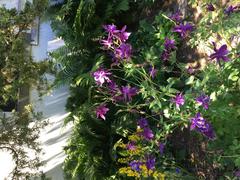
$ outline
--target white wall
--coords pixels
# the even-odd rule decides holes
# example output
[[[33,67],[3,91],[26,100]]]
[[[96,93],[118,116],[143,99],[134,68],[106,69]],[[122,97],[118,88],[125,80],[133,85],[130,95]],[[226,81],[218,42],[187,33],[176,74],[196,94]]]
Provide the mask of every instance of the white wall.
[[[20,0],[0,0],[0,5],[3,6],[4,6],[9,9],[14,8],[18,9],[20,5]]]
[[[0,180],[4,180],[4,178],[7,178],[9,174],[10,173],[11,173],[13,169],[15,166],[15,165],[12,159],[12,154],[11,156],[10,152],[5,151],[1,150],[0,153]]]
[[[47,52],[48,46],[48,41],[55,39],[55,36],[51,28],[50,23],[51,22],[42,22],[40,23],[39,32],[39,44],[36,46],[32,46],[32,55],[34,60],[36,61],[40,61],[46,59],[48,56]]]
[[[32,89],[30,95],[30,102],[34,104],[35,110],[43,113],[44,118],[49,119],[49,124],[41,133],[40,137],[41,145],[43,149],[44,153],[41,157],[42,161],[46,164],[40,169],[45,175],[53,180],[63,180],[62,164],[66,156],[62,148],[67,144],[67,140],[71,133],[71,125],[67,126],[69,127],[62,128],[65,117],[69,114],[65,110],[65,106],[68,95],[68,86],[63,86],[57,89],[54,89],[46,95],[40,101],[36,90]],[[54,42],[55,36],[50,26],[50,22],[40,22],[39,37],[39,42],[38,46],[32,46],[32,55],[34,60],[38,62],[48,58],[48,50],[53,50],[52,46],[52,42]],[[46,76],[49,82],[53,82],[55,76],[48,74]],[[64,43],[60,41],[62,46]]]

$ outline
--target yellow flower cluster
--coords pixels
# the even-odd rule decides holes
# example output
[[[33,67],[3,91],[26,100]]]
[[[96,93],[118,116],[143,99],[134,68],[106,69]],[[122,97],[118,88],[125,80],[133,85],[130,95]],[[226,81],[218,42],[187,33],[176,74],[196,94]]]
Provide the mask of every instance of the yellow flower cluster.
[[[124,167],[120,168],[118,172],[121,174],[124,174],[129,177],[134,177],[137,179],[139,179],[141,177],[147,178],[148,177],[152,177],[156,180],[165,180],[165,174],[157,171],[149,170],[146,166],[145,164],[139,166],[140,170],[139,172],[134,170],[133,171],[131,167]],[[121,158],[118,159],[118,162],[121,163],[127,164],[131,161],[132,157],[136,155],[140,155],[142,151],[142,147],[138,145],[139,146],[135,146],[135,148],[127,151],[127,157]],[[138,127],[137,129],[137,133],[128,136],[128,140],[131,141],[136,142],[142,139],[141,138],[141,137],[137,134],[142,132],[142,129]],[[127,144],[125,144],[122,142],[118,142],[117,146],[122,148],[125,149],[127,148]]]
[[[141,171],[141,175],[144,177],[154,177],[154,179],[159,180],[165,180],[165,174],[161,173],[156,171],[150,170],[147,169],[146,165],[141,165],[140,167]]]
[[[127,138],[131,141],[134,141],[135,142],[140,140],[140,137],[138,135],[134,134],[132,135],[131,135]]]
[[[140,167],[141,171],[139,172],[132,170],[131,167],[123,167],[119,169],[119,173],[121,174],[125,174],[126,175],[129,177],[134,177],[138,178],[143,177],[152,177],[156,180],[165,180],[165,175],[166,174],[162,173],[156,171],[150,170],[147,169],[146,165],[141,165]]]
[[[153,175],[154,179],[159,180],[165,180],[165,174],[164,173],[160,173],[156,171],[153,173]]]
[[[129,150],[129,152],[128,152],[130,156],[137,155],[139,155],[141,151],[139,147],[135,147],[137,148],[133,150]]]
[[[151,177],[152,173],[153,175],[153,170],[148,170],[146,166],[147,165],[140,165],[141,173],[143,177]]]
[[[131,167],[123,167],[119,169],[119,173],[121,174],[125,174],[130,177],[138,177],[139,179],[140,175],[138,172],[137,172],[131,169]]]
[[[117,146],[122,148],[126,148],[126,144],[125,144],[121,142],[117,144]]]
[[[130,159],[131,158],[119,158],[118,161],[120,163],[128,163]]]

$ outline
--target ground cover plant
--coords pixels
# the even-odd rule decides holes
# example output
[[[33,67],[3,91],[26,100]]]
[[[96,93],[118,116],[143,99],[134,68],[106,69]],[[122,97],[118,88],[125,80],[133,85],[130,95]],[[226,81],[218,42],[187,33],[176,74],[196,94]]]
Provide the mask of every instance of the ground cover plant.
[[[240,157],[239,138],[239,88],[240,84],[239,73],[239,5],[235,2],[223,5],[217,2],[197,1],[191,1],[189,7],[202,9],[202,17],[195,23],[189,18],[182,15],[180,10],[170,13],[159,11],[150,17],[133,18],[126,22],[120,17],[129,10],[133,13],[143,9],[143,2],[133,1],[112,1],[108,3],[98,2],[69,1],[60,6],[60,18],[53,19],[53,26],[59,34],[63,36],[67,43],[66,47],[51,55],[64,64],[64,68],[59,77],[65,76],[71,84],[71,94],[67,106],[71,113],[66,121],[74,121],[74,129],[68,145],[65,149],[67,156],[64,167],[67,178],[78,179],[237,179],[239,175],[239,161]],[[203,52],[204,65],[197,67],[190,63],[182,62],[179,53],[184,43]],[[117,7],[121,7],[119,13],[102,7]],[[144,1],[149,9],[153,8],[155,4],[151,1]],[[64,29],[59,29],[54,23],[61,21]],[[101,8],[105,18],[97,19]],[[87,10],[91,11],[91,16],[83,17]],[[89,24],[90,20],[94,21],[95,28]]]

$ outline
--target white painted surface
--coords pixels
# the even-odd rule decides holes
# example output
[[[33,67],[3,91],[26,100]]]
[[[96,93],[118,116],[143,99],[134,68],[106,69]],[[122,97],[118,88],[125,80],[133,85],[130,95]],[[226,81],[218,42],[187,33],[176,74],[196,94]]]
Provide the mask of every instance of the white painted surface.
[[[9,152],[5,151],[0,151],[0,180],[4,180],[3,179],[8,177],[9,173],[11,173],[15,165],[13,161],[12,160],[12,156]]]
[[[8,9],[14,8],[18,9],[20,5],[20,0],[0,0],[0,6],[4,6]]]
[[[32,46],[32,55],[34,60],[37,61],[41,61],[49,57],[47,55],[48,45],[48,41],[51,41],[55,39],[55,36],[51,28],[50,23],[51,22],[43,22],[40,24],[39,35],[39,42],[38,46]]]
[[[57,38],[51,41],[48,41],[48,52],[51,52],[60,47],[64,46],[65,44],[63,40],[59,38]]]
[[[53,89],[49,94],[45,96],[40,100],[38,99],[37,92],[34,90],[31,91],[31,101],[35,106],[35,110],[42,112],[44,117],[49,120],[48,126],[41,132],[40,139],[44,154],[40,157],[45,164],[40,170],[45,174],[47,178],[51,178],[53,180],[63,180],[62,164],[64,160],[66,155],[64,153],[63,148],[66,144],[66,142],[71,132],[71,125],[63,128],[63,123],[66,116],[68,115],[65,110],[65,106],[68,95],[68,87],[64,86],[57,89]],[[65,44],[63,41],[55,38],[54,34],[51,29],[49,22],[44,22],[40,24],[39,37],[39,42],[38,46],[32,46],[32,55],[35,61],[41,61],[48,58],[48,51],[52,51]],[[54,76],[48,74],[46,77],[50,83],[54,81]]]

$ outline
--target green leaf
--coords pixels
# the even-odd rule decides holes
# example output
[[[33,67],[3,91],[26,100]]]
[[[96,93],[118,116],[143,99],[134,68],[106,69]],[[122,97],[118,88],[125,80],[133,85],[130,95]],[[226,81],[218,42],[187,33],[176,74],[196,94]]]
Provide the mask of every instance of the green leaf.
[[[240,167],[240,157],[236,159],[235,160],[234,162],[237,167]]]
[[[190,76],[185,82],[186,85],[190,85],[194,83],[194,76]]]
[[[114,144],[113,149],[114,150],[118,149],[116,148],[118,147],[120,147],[118,146],[124,142],[122,141],[124,140],[120,139]]]
[[[236,68],[229,76],[228,79],[233,81],[237,81],[239,78],[238,74],[239,76],[239,72]]]
[[[171,77],[167,79],[168,85],[170,87],[175,84],[179,82],[179,79],[175,77]]]
[[[129,155],[128,151],[126,150],[121,150],[123,151],[118,151],[118,152],[120,155],[125,157]]]
[[[127,0],[120,0],[119,4],[117,4],[117,6],[115,8],[115,12],[117,12],[117,13],[121,11],[127,11],[129,8],[129,1]]]
[[[82,86],[86,86],[90,83],[91,79],[91,77],[89,73],[85,73],[80,75],[76,78],[76,83],[74,83],[78,86],[81,85]]]
[[[210,98],[213,102],[214,101],[218,98],[216,96],[216,92],[212,92],[210,96]]]

